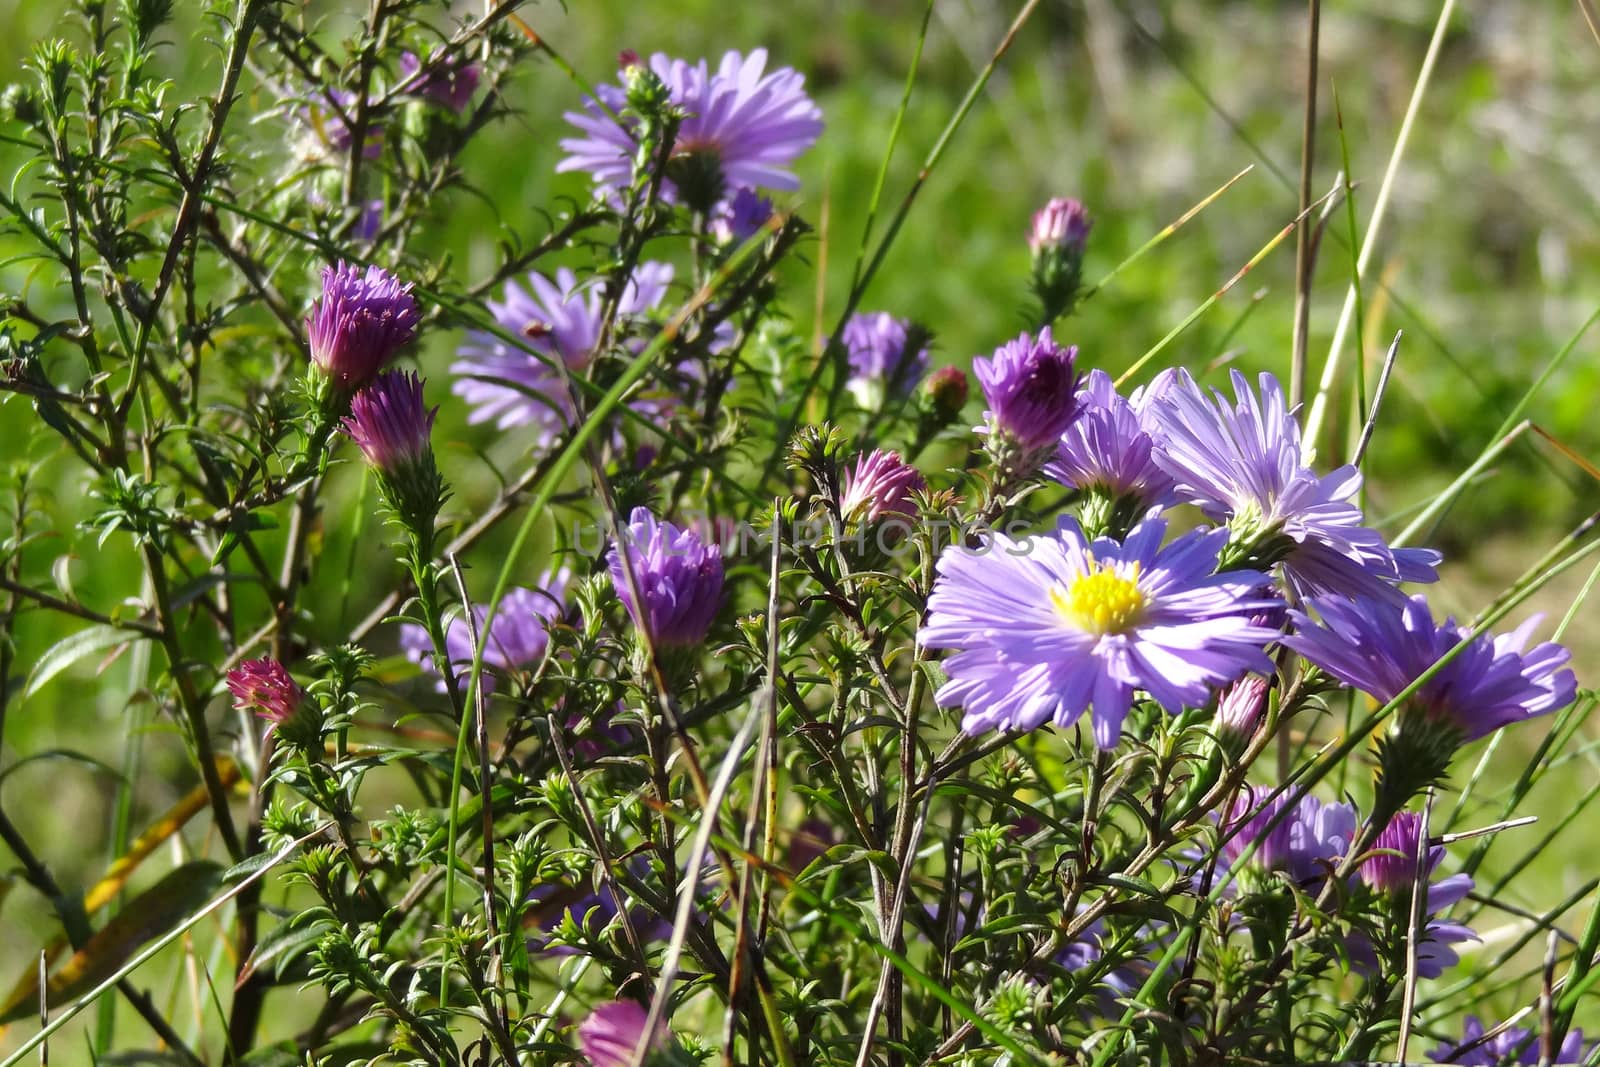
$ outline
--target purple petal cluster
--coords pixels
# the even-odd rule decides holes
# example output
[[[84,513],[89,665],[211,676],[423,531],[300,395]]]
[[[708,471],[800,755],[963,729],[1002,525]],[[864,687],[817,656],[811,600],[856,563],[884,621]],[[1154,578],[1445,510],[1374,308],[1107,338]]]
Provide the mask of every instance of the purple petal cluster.
[[[667,89],[671,102],[686,114],[670,153],[673,158],[707,155],[715,162],[723,183],[723,195],[738,188],[793,190],[800,184],[788,166],[815,143],[823,128],[821,111],[804,92],[804,77],[788,67],[766,72],[767,52],[761,48],[746,54],[728,51],[713,74],[704,60],[695,65],[660,53],[650,56],[649,67]],[[601,85],[596,91],[604,108],[594,99],[585,98],[582,111],[564,114],[580,135],[560,141],[560,147],[569,153],[557,166],[558,171],[586,170],[601,187],[614,191],[626,189],[633,180],[633,162],[638,147],[630,118],[623,115],[621,126],[611,115],[621,115],[627,105],[626,89],[617,85]],[[677,193],[670,186],[663,193],[671,200]]]
[[[474,625],[485,641],[483,683],[486,691],[491,688],[497,675],[508,676],[536,666],[544,657],[549,641],[548,625],[565,614],[564,594],[570,577],[564,568],[543,575],[537,588],[512,587],[506,591],[485,636],[481,633],[487,605],[473,607]],[[446,654],[459,684],[464,685],[469,677],[474,654],[472,631],[464,617],[456,616],[445,631]],[[401,627],[400,644],[407,656],[428,672],[436,673],[432,644],[422,626],[407,624]],[[441,677],[438,687],[443,692],[446,685]]]
[[[649,1019],[647,1009],[633,1001],[614,1001],[598,1006],[578,1028],[577,1034],[579,1046],[590,1067],[629,1067],[634,1061],[634,1053],[643,1040]],[[666,1048],[667,1036],[664,1027],[660,1027],[645,1044],[649,1050],[658,1051]]]
[[[1467,1015],[1464,1020],[1461,1038],[1457,1041],[1442,1043],[1431,1052],[1430,1057],[1434,1062],[1458,1065],[1462,1067],[1498,1067],[1505,1064],[1535,1065],[1541,1062],[1541,1041],[1539,1032],[1521,1027],[1508,1027],[1485,1041],[1487,1029],[1476,1015]],[[1580,1064],[1586,1062],[1591,1053],[1584,1045],[1584,1036],[1582,1030],[1570,1030],[1549,1061],[1553,1064]]]
[[[918,345],[913,352],[911,344],[912,325],[909,321],[881,312],[856,312],[846,323],[841,335],[850,369],[847,384],[863,407],[878,408],[887,395],[906,396],[915,390],[927,368],[929,357],[928,348]]]
[[[539,430],[541,444],[547,443],[568,425],[573,402],[556,368],[484,330],[468,332],[450,369],[458,377],[452,389],[470,405],[469,423],[493,421],[502,429],[531,424]],[[584,371],[595,358],[602,324],[602,290],[598,284],[581,284],[570,270],[562,267],[552,279],[536,272],[528,277],[529,291],[507,281],[504,302],[489,301],[488,307],[499,327],[549,359],[561,359],[572,373]],[[673,268],[665,263],[645,262],[638,266],[618,305],[619,316],[639,315],[659,305],[673,276]]]
[[[1463,741],[1475,740],[1505,726],[1563,708],[1575,698],[1576,678],[1566,666],[1571,652],[1556,643],[1541,643],[1524,652],[1538,620],[1537,616],[1507,635],[1470,637],[1471,630],[1450,619],[1436,623],[1423,596],[1415,596],[1397,605],[1386,599],[1315,598],[1310,602],[1319,618],[1302,611],[1291,611],[1294,633],[1283,642],[1343,682],[1387,704],[1454,648],[1466,641],[1467,645],[1411,696],[1406,709],[1457,732]]]
[[[1166,507],[1176,501],[1173,480],[1156,460],[1156,427],[1148,390],[1138,390],[1129,398],[1120,397],[1109,375],[1098,369],[1089,372],[1076,396],[1078,413],[1061,436],[1055,457],[1043,468],[1045,473],[1071,488],[1103,491],[1116,498],[1132,498],[1148,506]]]
[[[430,57],[427,71],[423,70],[423,63],[416,54],[408,51],[401,55],[400,67],[405,92],[431,100],[459,114],[468,106],[480,80],[480,72],[475,64],[460,58],[453,58],[440,62]]]
[[[741,187],[717,206],[710,221],[711,232],[719,243],[736,247],[755,236],[772,217],[774,210],[772,201],[748,187]]]
[[[1309,884],[1325,877],[1349,849],[1357,828],[1358,816],[1352,804],[1324,804],[1314,796],[1287,791],[1277,793],[1261,787],[1245,786],[1219,820],[1225,839],[1221,853],[1229,865],[1237,864],[1250,846],[1256,846],[1250,862],[1263,869],[1282,871],[1299,884]]]
[[[917,510],[913,495],[926,489],[926,480],[895,451],[879,449],[859,457],[853,471],[846,473],[839,502],[840,513],[847,520],[858,517],[869,523],[875,523],[889,515],[909,520],[915,517]]]
[[[386,371],[357,391],[351,401],[351,414],[343,419],[342,428],[362,452],[369,464],[381,471],[394,474],[422,462],[431,455],[430,434],[438,408],[428,409],[425,404],[422,379],[413,372]]]
[[[1351,465],[1324,476],[1315,475],[1302,461],[1300,426],[1288,411],[1281,388],[1272,374],[1260,375],[1258,397],[1242,374],[1233,371],[1234,401],[1204,391],[1185,370],[1165,374],[1152,401],[1160,426],[1155,460],[1174,481],[1180,497],[1199,506],[1211,519],[1228,522],[1242,540],[1284,538],[1283,573],[1299,594],[1370,595],[1401,599],[1394,582],[1434,580],[1438,554],[1427,550],[1391,549],[1378,532],[1363,525],[1362,512],[1352,499],[1361,485],[1361,474]]]
[[[1031,250],[1035,256],[1053,250],[1081,256],[1085,246],[1092,222],[1086,209],[1080,201],[1070,198],[1052,198],[1032,218],[1028,241]]]
[[[323,270],[321,295],[306,321],[310,354],[313,364],[344,389],[355,389],[375,376],[396,354],[400,348],[414,340],[421,317],[409,283],[403,283],[378,266],[361,267],[343,262]]]
[[[1077,346],[1063,348],[1055,343],[1048,326],[1036,336],[1025,333],[998,348],[990,358],[975,358],[973,366],[988,405],[985,417],[989,432],[1005,434],[1029,451],[1054,444],[1066,431],[1078,412],[1077,395],[1080,379],[1075,369]]]
[[[227,673],[225,682],[234,699],[234,707],[241,711],[251,712],[275,724],[281,725],[292,718],[304,697],[304,692],[294,681],[283,664],[274,658],[266,657],[242,662]]]
[[[936,694],[941,705],[965,707],[963,727],[970,734],[992,729],[1027,730],[1049,721],[1068,726],[1092,706],[1094,740],[1104,749],[1116,744],[1136,690],[1143,690],[1170,713],[1209,702],[1212,690],[1251,670],[1269,674],[1273,667],[1262,647],[1280,635],[1244,617],[1263,603],[1257,591],[1268,579],[1255,571],[1213,574],[1227,531],[1193,531],[1162,547],[1167,523],[1152,516],[1138,525],[1122,543],[1105,538],[1088,541],[1074,518],[1063,518],[1056,534],[1019,541],[995,532],[978,551],[954,545],[942,554],[919,643],[955,651],[943,664],[950,680]]]
[[[638,626],[643,628],[657,647],[688,646],[702,642],[721,604],[724,577],[721,553],[716,544],[708,544],[695,533],[658,520],[645,507],[634,508],[627,529],[622,532],[621,545],[614,545],[607,558],[614,588]],[[625,572],[621,552],[626,550],[643,605],[635,605]]]
[[[1378,893],[1408,901],[1417,876],[1422,819],[1416,812],[1401,812],[1395,815],[1374,841],[1373,850],[1362,862],[1357,874],[1363,883]],[[1435,978],[1460,960],[1453,946],[1479,937],[1466,925],[1438,917],[1466,896],[1475,885],[1470,875],[1457,874],[1426,884],[1425,925],[1417,949],[1417,973],[1424,978]],[[1354,932],[1348,944],[1353,964],[1359,969],[1371,972],[1379,963],[1365,933]],[[1441,846],[1432,846],[1423,862],[1423,878],[1428,879],[1445,854]]]

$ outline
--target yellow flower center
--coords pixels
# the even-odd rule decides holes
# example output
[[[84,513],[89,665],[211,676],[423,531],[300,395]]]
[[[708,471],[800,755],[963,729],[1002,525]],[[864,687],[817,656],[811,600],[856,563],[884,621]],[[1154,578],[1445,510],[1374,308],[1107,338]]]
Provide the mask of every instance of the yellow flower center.
[[[1052,605],[1063,618],[1083,630],[1094,634],[1123,633],[1133,627],[1142,615],[1146,602],[1145,597],[1138,584],[1140,566],[1136,561],[1127,573],[1119,573],[1114,564],[1099,564],[1090,556],[1088,572],[1067,583],[1058,583],[1049,592]]]

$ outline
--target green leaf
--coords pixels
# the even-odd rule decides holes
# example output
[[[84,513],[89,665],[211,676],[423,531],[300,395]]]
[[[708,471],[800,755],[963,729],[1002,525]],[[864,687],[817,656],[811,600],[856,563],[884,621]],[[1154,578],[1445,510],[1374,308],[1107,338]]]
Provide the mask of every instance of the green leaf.
[[[110,647],[130,642],[136,636],[114,626],[100,624],[71,635],[54,645],[41,656],[30,673],[22,698],[27,699],[55,677],[81,659]]]

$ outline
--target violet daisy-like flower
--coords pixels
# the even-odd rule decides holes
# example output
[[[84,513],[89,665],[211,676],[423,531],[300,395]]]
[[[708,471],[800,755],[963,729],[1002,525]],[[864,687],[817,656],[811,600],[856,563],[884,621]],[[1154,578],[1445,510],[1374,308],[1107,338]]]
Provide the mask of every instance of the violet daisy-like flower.
[[[909,321],[895,317],[886,312],[857,312],[847,321],[841,335],[850,369],[847,386],[862,406],[871,409],[880,408],[888,395],[906,396],[913,392],[926,370],[929,356],[919,331]]]
[[[1256,846],[1250,862],[1261,869],[1282,871],[1299,884],[1309,884],[1325,877],[1348,850],[1359,822],[1354,806],[1340,803],[1324,804],[1316,797],[1291,790],[1277,793],[1263,787],[1245,786],[1219,820],[1225,838],[1221,854],[1230,866],[1239,862],[1249,847]]]
[[[404,91],[433,101],[459,114],[467,107],[479,83],[480,74],[477,65],[460,58],[453,58],[439,63],[430,58],[428,71],[422,72],[423,64],[416,54],[408,51],[401,54],[400,67]]]
[[[1150,516],[1121,541],[1085,538],[1075,518],[1063,518],[1056,534],[1020,542],[993,532],[980,552],[953,545],[942,554],[919,643],[955,651],[943,664],[949,680],[936,694],[942,706],[964,706],[963,728],[970,734],[992,729],[1029,730],[1049,721],[1068,726],[1092,706],[1094,740],[1104,749],[1116,744],[1136,690],[1143,690],[1170,713],[1206,704],[1213,688],[1232,681],[1249,669],[1268,674],[1273,668],[1262,647],[1279,635],[1244,618],[1261,603],[1256,592],[1267,579],[1257,572],[1213,573],[1227,531],[1193,531],[1162,547],[1167,523]]]
[[[1540,618],[1534,617],[1509,634],[1469,637],[1471,630],[1448,618],[1442,623],[1435,622],[1424,597],[1418,595],[1397,606],[1386,600],[1321,597],[1309,601],[1318,618],[1302,611],[1290,611],[1293,633],[1284,643],[1342,681],[1388,704],[1462,641],[1469,643],[1408,698],[1401,720],[1401,730],[1409,725],[1443,727],[1463,741],[1475,740],[1508,725],[1560,709],[1575,699],[1576,678],[1566,666],[1571,653],[1561,645],[1546,641],[1524,651]]]
[[[840,513],[847,521],[858,517],[871,524],[891,516],[914,520],[917,509],[913,497],[915,493],[926,489],[926,480],[895,451],[879,449],[859,457],[853,470],[845,474],[839,502]]]
[[[1208,395],[1184,369],[1164,375],[1153,403],[1157,444],[1154,460],[1175,480],[1180,497],[1199,506],[1211,519],[1228,522],[1237,540],[1265,550],[1268,557],[1280,559],[1285,578],[1302,595],[1321,593],[1386,596],[1397,601],[1403,598],[1392,586],[1399,581],[1434,581],[1439,554],[1429,550],[1391,549],[1378,532],[1363,525],[1363,515],[1352,499],[1361,485],[1361,474],[1351,465],[1319,477],[1302,463],[1299,423],[1289,413],[1278,380],[1264,372],[1259,379],[1259,398],[1239,371],[1231,374],[1235,397],[1232,404],[1219,393]]]
[[[506,591],[485,636],[482,629],[488,606],[479,604],[473,607],[474,626],[485,643],[482,685],[489,692],[498,676],[510,676],[537,666],[544,658],[549,640],[548,626],[565,614],[564,594],[571,577],[564,567],[543,574],[536,588],[512,587]],[[472,627],[458,614],[445,631],[446,654],[459,686],[466,686],[473,660]],[[401,627],[400,644],[406,656],[430,673],[438,674],[432,643],[423,627],[407,623]],[[442,677],[436,686],[441,693],[447,689]]]
[[[1520,1027],[1507,1027],[1486,1041],[1483,1036],[1489,1031],[1476,1015],[1467,1015],[1463,1022],[1462,1036],[1458,1041],[1441,1043],[1429,1055],[1434,1062],[1458,1065],[1462,1067],[1497,1067],[1504,1064],[1536,1065],[1541,1062],[1541,1039],[1538,1031]],[[1590,1051],[1584,1047],[1584,1036],[1582,1030],[1569,1030],[1549,1061],[1553,1064],[1580,1064],[1587,1061]]]
[[[691,530],[682,530],[669,522],[659,521],[644,507],[635,507],[622,537],[622,546],[614,545],[608,555],[608,566],[616,592],[637,625],[643,628],[657,647],[692,646],[703,640],[721,605],[724,577],[720,548],[704,541]],[[635,604],[620,554],[625,548],[643,605]]]
[[[751,238],[762,229],[773,215],[774,207],[772,201],[747,187],[741,187],[730,197],[723,200],[713,211],[710,223],[711,232],[718,242],[725,245],[739,246]]]
[[[275,659],[267,657],[243,662],[227,673],[225,682],[234,699],[235,709],[253,713],[275,724],[281,725],[291,720],[304,697],[304,691],[296,684],[283,664]]]
[[[1048,327],[1035,336],[1025,333],[998,348],[990,358],[975,358],[973,366],[988,405],[985,416],[988,432],[1013,440],[1024,452],[1033,452],[1056,443],[1080,412],[1076,396],[1081,380],[1075,369],[1077,348],[1057,346]]]
[[[570,418],[573,402],[557,369],[486,331],[469,331],[450,370],[459,377],[451,389],[470,405],[469,424],[493,420],[502,429],[531,424],[539,430],[542,444],[563,430]],[[552,279],[534,272],[528,279],[531,293],[512,282],[506,282],[504,302],[488,301],[489,312],[504,331],[524,339],[527,346],[551,359],[562,359],[571,373],[581,373],[594,361],[602,324],[603,287],[594,283],[581,284],[570,270],[562,267]],[[618,316],[640,315],[659,305],[674,274],[670,264],[647,262],[639,264],[619,303]]]
[[[321,294],[306,321],[311,361],[323,374],[345,390],[355,389],[375,376],[395,356],[399,349],[414,339],[421,318],[409,283],[403,283],[378,266],[361,267],[341,262],[335,267],[324,268]]]
[[[650,57],[649,68],[665,87],[672,104],[685,114],[671,149],[669,171],[681,179],[694,174],[707,188],[684,190],[685,198],[706,208],[739,187],[793,190],[800,184],[788,166],[816,142],[823,128],[821,111],[804,92],[804,77],[788,67],[766,72],[767,52],[759,48],[746,55],[730,50],[713,74],[703,59],[695,65],[658,53]],[[637,145],[632,118],[622,114],[627,105],[627,90],[618,85],[601,85],[595,90],[605,106],[587,97],[581,111],[563,115],[580,133],[559,143],[570,154],[558,164],[557,171],[584,170],[603,188],[615,192],[631,185]],[[669,200],[679,196],[678,184],[669,182],[663,193]],[[622,116],[621,126],[612,115]]]
[[[579,1047],[591,1067],[630,1067],[636,1050],[643,1042],[649,1051],[661,1051],[667,1047],[666,1027],[660,1026],[645,1042],[644,1037],[649,1014],[646,1008],[633,1001],[615,1001],[598,1006],[577,1029]]]
[[[1426,894],[1423,935],[1417,946],[1417,973],[1424,978],[1435,978],[1459,961],[1454,945],[1480,939],[1468,926],[1438,917],[1471,892],[1474,882],[1470,875],[1460,874],[1426,882],[1445,854],[1442,846],[1432,846],[1421,862]],[[1408,902],[1416,881],[1421,841],[1422,816],[1410,811],[1397,813],[1372,844],[1373,852],[1362,861],[1357,873],[1362,883],[1382,895]],[[1353,964],[1360,970],[1370,973],[1379,966],[1377,955],[1365,933],[1354,931],[1347,942]]]
[[[371,466],[389,474],[396,474],[431,459],[430,434],[438,408],[427,409],[424,399],[422,379],[415,372],[385,371],[356,392],[351,400],[351,414],[342,420],[341,428],[355,443]]]
[[[1173,480],[1156,461],[1149,391],[1137,389],[1130,399],[1118,394],[1110,376],[1097,368],[1089,372],[1076,396],[1078,413],[1060,439],[1054,459],[1044,466],[1044,473],[1073,489],[1102,491],[1113,498],[1128,498],[1145,506],[1169,507],[1176,499]]]

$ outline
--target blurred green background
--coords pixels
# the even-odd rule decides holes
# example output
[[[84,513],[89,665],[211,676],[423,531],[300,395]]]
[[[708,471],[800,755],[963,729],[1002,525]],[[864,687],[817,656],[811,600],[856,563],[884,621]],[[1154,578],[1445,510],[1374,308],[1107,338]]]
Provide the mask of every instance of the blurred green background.
[[[1266,1],[1043,0],[924,187],[863,306],[916,318],[935,332],[937,361],[964,363],[1027,325],[1027,220],[1048,196],[1079,196],[1096,217],[1084,277],[1094,283],[1152,236],[1245,167],[1254,169],[1171,239],[1121,273],[1057,331],[1092,365],[1118,374],[1196,308],[1295,216],[1306,57],[1304,4]],[[1471,3],[1456,10],[1419,112],[1365,288],[1367,381],[1397,329],[1406,336],[1368,466],[1372,514],[1401,514],[1425,501],[1474,459],[1544,365],[1600,306],[1600,96],[1593,91],[1600,53],[1576,3]],[[820,144],[798,164],[804,190],[788,200],[817,230],[788,272],[787,310],[804,335],[831,328],[847,290],[873,186],[927,8],[909,0],[772,3],[529,3],[521,16],[590,80],[610,80],[620,49],[716,59],[725,49],[769,48],[773,62],[802,70],[829,123]],[[1335,0],[1324,4],[1314,194],[1328,191],[1348,151],[1359,223],[1364,228],[1440,9],[1422,0]],[[539,208],[588,191],[582,176],[553,174],[578,91],[556,66],[530,59],[505,88],[516,115],[492,128],[462,159],[476,193],[453,191],[420,241],[466,282],[492,270],[502,228],[534,240],[546,229]],[[1449,555],[1435,608],[1471,615],[1600,501],[1600,486],[1557,450],[1528,436],[1450,511],[1431,539]],[[1020,7],[1019,1],[937,0],[885,199],[892,210]],[[1170,346],[1156,365],[1268,367],[1288,377],[1295,254],[1288,240]],[[132,707],[120,662],[102,676],[80,668],[10,710],[2,763],[53,747],[76,747],[120,767]],[[31,833],[76,826],[68,846],[43,836],[41,848],[66,884],[81,884],[105,868],[110,830],[105,776],[52,764],[23,770],[5,782],[5,802]],[[1525,413],[1574,452],[1600,461],[1598,336],[1586,337]],[[1352,255],[1341,204],[1320,246],[1311,317],[1311,378],[1318,375],[1349,279]],[[190,3],[180,0],[162,59],[185,93],[211,92],[218,56]],[[56,0],[0,0],[0,81],[15,78],[31,41],[68,28]],[[29,572],[38,577],[63,553],[85,601],[121,561],[64,523]],[[166,737],[149,754],[175,773],[142,777],[130,816],[137,829],[190,783],[176,738]],[[1559,900],[1594,869],[1582,848],[1567,847],[1540,859],[1524,905]],[[281,121],[243,122],[275,102],[270,89],[247,72],[237,133],[258,146],[264,171],[280,147]],[[1600,775],[1587,753],[1539,786],[1532,811],[1555,810]],[[510,459],[522,450],[485,427],[465,428],[461,406],[446,400],[436,439],[477,444]],[[19,892],[0,910],[0,958],[10,958],[43,913]],[[34,612],[18,628],[22,669],[77,624]],[[385,581],[383,569],[346,568],[348,543],[320,579],[356,575],[348,596],[363,615]],[[465,487],[459,509],[491,490],[471,451],[447,448],[446,467]],[[1570,632],[1581,682],[1593,685],[1600,646],[1592,619],[1580,615]],[[15,400],[0,407],[0,449],[22,459],[28,408]],[[437,331],[424,342],[421,367],[441,383],[458,334]],[[71,514],[84,489],[58,460],[38,472]],[[1560,619],[1585,577],[1575,572],[1535,600]],[[1343,391],[1324,453],[1344,451],[1350,399]],[[314,3],[330,16],[325,42],[337,45],[341,20],[366,5]],[[1532,749],[1542,725],[1507,741],[1501,760]],[[24,267],[0,267],[0,289],[21,287]],[[1570,847],[1597,840],[1581,827],[1562,840]],[[47,298],[53,279],[33,279],[33,299]],[[8,179],[18,157],[0,150]]]

